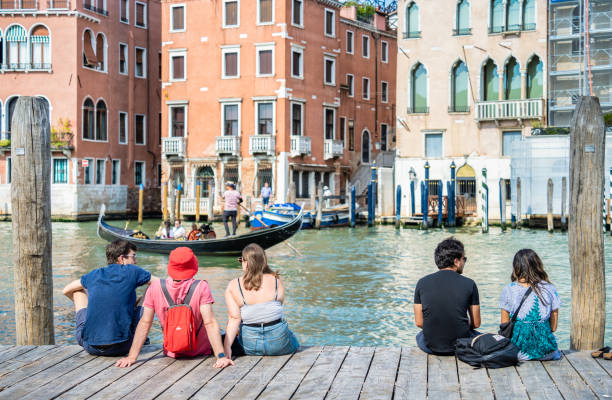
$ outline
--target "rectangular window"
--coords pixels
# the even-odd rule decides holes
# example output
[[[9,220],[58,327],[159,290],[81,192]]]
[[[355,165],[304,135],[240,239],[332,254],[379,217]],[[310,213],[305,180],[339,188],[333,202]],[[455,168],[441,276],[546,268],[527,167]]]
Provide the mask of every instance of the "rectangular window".
[[[292,64],[291,69],[293,78],[297,78],[302,79],[303,77],[303,49],[293,48],[292,51]]]
[[[335,11],[329,9],[325,9],[325,24],[324,31],[325,35],[331,37],[335,37]]]
[[[385,124],[381,124],[381,134],[380,147],[381,151],[387,151],[388,146],[387,145],[388,126]]]
[[[87,165],[85,166],[84,167],[84,184],[92,184],[93,180],[94,159],[85,159]]]
[[[385,63],[388,63],[388,42],[384,41],[381,41],[381,61]]]
[[[386,103],[388,102],[388,83],[384,81],[381,81],[381,102]]]
[[[128,114],[120,111],[119,114],[119,144],[127,144],[128,130]]]
[[[223,28],[233,27],[237,27],[239,24],[239,5],[237,0],[224,0],[223,7]]]
[[[120,183],[120,160],[112,160],[112,169],[111,184],[114,185],[119,185]]]
[[[349,120],[348,123],[348,135],[349,147],[349,151],[354,151],[355,146],[354,145],[355,141],[355,137],[354,120]]]
[[[98,185],[104,185],[105,183],[105,160],[103,159],[101,160],[96,160],[96,182],[94,182]]]
[[[139,2],[135,2],[135,6],[136,18],[135,25],[139,27],[146,28],[147,26],[147,13],[146,9],[147,5],[144,3]]]
[[[7,157],[7,184],[10,184],[12,181],[12,161],[11,157]]]
[[[303,0],[293,0],[292,3],[292,24],[299,27],[303,27]]]
[[[239,104],[223,104],[223,136],[239,136]]]
[[[119,43],[119,73],[122,74],[127,75],[128,73],[128,45],[123,43]]]
[[[145,115],[136,115],[135,118],[135,143],[139,145],[143,145],[145,144],[146,132],[146,124]]]
[[[146,49],[135,47],[135,76],[141,78],[146,78]]]
[[[273,103],[269,102],[267,103],[257,103],[257,134],[262,135],[273,135]]]
[[[353,47],[354,49],[354,33],[351,31],[346,31],[346,52],[349,54],[353,54],[354,52]]]
[[[511,156],[512,150],[512,146],[516,141],[520,141],[522,136],[521,131],[507,131],[502,133],[502,156]]]
[[[184,81],[186,78],[186,54],[170,54],[170,81]]]
[[[68,159],[53,159],[53,184],[62,183],[68,183]],[[10,169],[9,170],[8,176],[9,180],[8,183],[10,183]],[[10,166],[10,159],[9,157],[8,162],[9,168]]]
[[[124,23],[129,23],[129,0],[120,0],[120,21]]]
[[[145,163],[141,161],[135,161],[134,176],[134,184],[137,186],[145,183]]]
[[[339,129],[340,139],[343,143],[343,147],[344,149],[346,145],[345,140],[346,119],[346,118],[347,117],[340,117],[339,120]]]
[[[273,22],[273,0],[257,0],[257,6],[258,24],[269,24]]]
[[[347,74],[346,79],[347,77],[346,82],[349,89],[348,90],[348,95],[349,97],[353,97],[354,95],[354,76],[351,74]]]
[[[324,64],[325,70],[324,83],[328,85],[335,85],[335,59],[330,57],[324,57]]]
[[[362,78],[362,98],[365,100],[369,100],[370,98],[370,82],[369,78],[364,78],[366,77]]]
[[[443,157],[443,137],[441,133],[437,134],[425,134],[425,157],[432,158],[439,158]]]
[[[369,36],[363,35],[362,36],[362,56],[365,58],[369,58],[370,56],[370,51]]]
[[[226,49],[222,50],[223,59],[222,62],[222,68],[223,78],[235,78],[239,77],[240,73],[239,66],[239,49],[235,48],[230,49]]]
[[[291,136],[299,136],[303,135],[303,127],[302,123],[303,119],[303,104],[299,103],[292,103],[291,110],[292,114],[291,118],[292,122],[291,129]]]
[[[185,116],[186,106],[176,106],[170,108],[171,128],[170,137],[185,137]]]
[[[335,109],[330,108],[326,108],[324,109],[325,121],[325,139],[335,139]]]
[[[257,50],[257,76],[272,76],[274,73],[273,61],[274,52],[273,48],[268,47],[264,48],[259,47]]]
[[[171,8],[171,22],[170,31],[173,32],[181,31],[185,31],[185,5],[172,5]]]

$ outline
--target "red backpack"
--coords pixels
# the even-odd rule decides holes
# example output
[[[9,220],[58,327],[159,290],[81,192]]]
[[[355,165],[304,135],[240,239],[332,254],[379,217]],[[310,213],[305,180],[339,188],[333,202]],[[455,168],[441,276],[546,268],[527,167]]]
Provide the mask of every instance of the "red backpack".
[[[166,316],[163,329],[163,347],[165,351],[176,353],[185,353],[195,350],[197,334],[201,326],[196,329],[195,324],[195,319],[189,303],[200,281],[196,279],[191,285],[185,298],[182,303],[175,303],[171,297],[166,287],[166,283],[164,279],[160,279],[161,288],[169,306]]]

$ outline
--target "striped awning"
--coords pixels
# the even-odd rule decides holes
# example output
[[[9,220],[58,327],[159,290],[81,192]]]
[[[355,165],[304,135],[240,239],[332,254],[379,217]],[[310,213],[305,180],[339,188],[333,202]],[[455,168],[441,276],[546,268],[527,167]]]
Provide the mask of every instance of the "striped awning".
[[[26,42],[27,40],[27,34],[24,28],[20,26],[14,26],[10,28],[9,28],[6,33],[6,41],[9,42]]]
[[[47,36],[32,36],[30,37],[31,43],[49,43],[49,37]]]

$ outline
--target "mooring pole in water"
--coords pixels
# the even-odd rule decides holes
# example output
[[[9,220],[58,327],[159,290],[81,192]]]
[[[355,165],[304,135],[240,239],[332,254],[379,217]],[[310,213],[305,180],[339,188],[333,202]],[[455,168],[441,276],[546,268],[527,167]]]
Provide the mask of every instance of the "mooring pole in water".
[[[200,186],[198,183],[196,186],[196,193],[195,212],[195,221],[198,222],[200,221]]]
[[[512,229],[516,229],[517,225],[516,220],[516,202],[513,202],[511,198],[512,211],[511,212],[511,227]]]
[[[208,203],[207,216],[207,222],[212,223],[214,219],[214,202],[215,192],[214,188],[210,188],[209,193]]]
[[[549,233],[554,231],[553,208],[553,183],[552,178],[549,178],[547,182],[547,229]]]
[[[16,345],[37,345],[54,344],[52,261],[51,198],[51,162],[49,112],[46,101],[38,97],[30,97],[20,96],[16,103],[10,127],[12,135],[11,140],[12,172],[11,194],[12,214],[12,236],[16,341]]]
[[[395,227],[398,228],[401,226],[401,202],[402,192],[401,185],[397,185],[396,192],[396,214]]]
[[[437,198],[438,196],[438,216],[437,220],[438,224],[438,228],[442,228],[443,226],[443,214],[442,216],[443,210],[443,181],[439,179]]]
[[[428,161],[427,160],[424,166],[425,170],[424,176],[425,174],[425,195],[424,199],[425,205],[425,221],[428,228],[429,226],[429,198],[430,168]]]
[[[516,199],[517,197],[516,206],[516,222],[517,228],[521,229],[522,221],[521,199],[521,181],[520,177],[517,177],[516,182]]]
[[[143,217],[143,210],[144,192],[144,188],[143,184],[139,184],[139,191],[138,212],[138,221],[139,229],[141,229]]]
[[[369,182],[368,185],[368,218],[367,220],[368,226],[372,226],[373,224],[374,209],[373,198],[373,182]]]
[[[321,226],[323,202],[323,182],[321,181],[320,180],[317,189],[317,198],[318,198],[316,211],[315,218],[315,228],[319,230]]]
[[[377,189],[376,191],[377,185],[377,170],[376,163],[375,159],[372,163],[371,171],[372,193],[372,211],[373,217],[372,221],[374,224],[375,220],[376,213],[377,199]]]
[[[605,269],[602,218],[604,187],[605,134],[604,123],[599,101],[596,97],[580,97],[572,118],[570,134],[570,173],[569,230],[568,234],[569,244],[569,253],[572,273],[571,282],[572,286],[570,342],[571,350],[582,350],[602,348],[604,341],[606,313]]]
[[[176,207],[175,216],[176,219],[180,220],[181,216],[181,195],[182,187],[180,183],[177,188],[176,202],[175,207]]]
[[[451,219],[452,221],[452,194],[451,185],[450,181],[448,181],[446,187],[447,185],[447,225],[448,227],[452,226]]]
[[[481,226],[483,234],[488,232],[488,208],[489,204],[488,203],[489,191],[488,186],[486,182],[487,178],[487,169],[483,167],[482,172],[482,182],[481,186],[482,186],[481,192],[482,208],[482,219]]]
[[[449,215],[450,217],[449,222],[449,226],[453,227],[456,226],[456,206],[455,208],[456,202],[455,188],[456,184],[456,166],[453,160],[450,166],[451,171],[450,190],[448,190],[448,204],[450,212]]]
[[[410,181],[410,186],[411,212],[411,216],[414,216],[415,212],[415,181],[413,180]]]
[[[610,208],[612,204],[612,168],[611,166],[609,173],[609,185],[610,185],[609,189],[608,210],[608,221],[610,234],[612,235],[612,225],[611,208]]]
[[[162,192],[162,209],[163,221],[166,221],[168,213],[168,185],[166,181],[163,185]]]
[[[500,202],[500,222],[502,231],[506,231],[506,199],[507,195],[506,190],[506,183],[504,179],[500,178],[499,182]]]
[[[561,207],[561,229],[566,231],[567,227],[566,207],[567,195],[567,177],[563,176],[565,177],[562,177],[562,186]]]
[[[350,194],[350,216],[349,214],[350,222],[350,227],[354,227],[356,222],[355,217],[356,219],[356,190],[354,185],[351,185]]]
[[[421,181],[421,206],[422,218],[422,222],[421,226],[423,230],[428,228],[427,223],[427,215],[428,209],[427,211],[426,196],[426,187],[425,182]]]

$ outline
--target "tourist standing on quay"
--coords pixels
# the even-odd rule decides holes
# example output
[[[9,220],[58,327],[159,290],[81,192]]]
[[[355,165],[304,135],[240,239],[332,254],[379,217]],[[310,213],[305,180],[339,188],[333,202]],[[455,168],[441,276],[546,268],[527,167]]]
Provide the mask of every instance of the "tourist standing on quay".
[[[63,293],[74,302],[76,312],[75,319],[76,323],[75,336],[77,343],[83,347],[89,354],[105,356],[117,356],[127,354],[132,343],[136,326],[140,318],[140,309],[134,308],[137,304],[135,289],[140,286],[151,283],[152,277],[150,273],[135,265],[136,261],[136,246],[124,240],[116,240],[106,246],[107,267],[96,269],[69,284],[63,289]]]
[[[414,304],[415,324],[423,330],[416,335],[417,344],[421,350],[429,354],[448,355],[454,354],[455,348],[455,341],[459,338],[471,337],[479,334],[474,329],[478,328],[481,323],[478,289],[474,281],[462,275],[466,260],[464,247],[461,242],[451,237],[439,243],[435,250],[435,262],[439,271],[424,277],[419,280],[415,289]]]
[[[230,231],[228,225],[228,221],[231,217],[232,223],[232,234],[236,236],[237,224],[237,212],[239,204],[242,200],[241,194],[235,189],[235,184],[230,182],[226,183],[226,190],[223,195],[224,201],[223,217],[223,221],[226,233],[226,237],[230,235]]]
[[[262,188],[261,189],[261,195],[264,208],[266,208],[269,204],[271,193],[272,192],[271,187],[270,187],[268,182],[264,182],[264,184]]]

